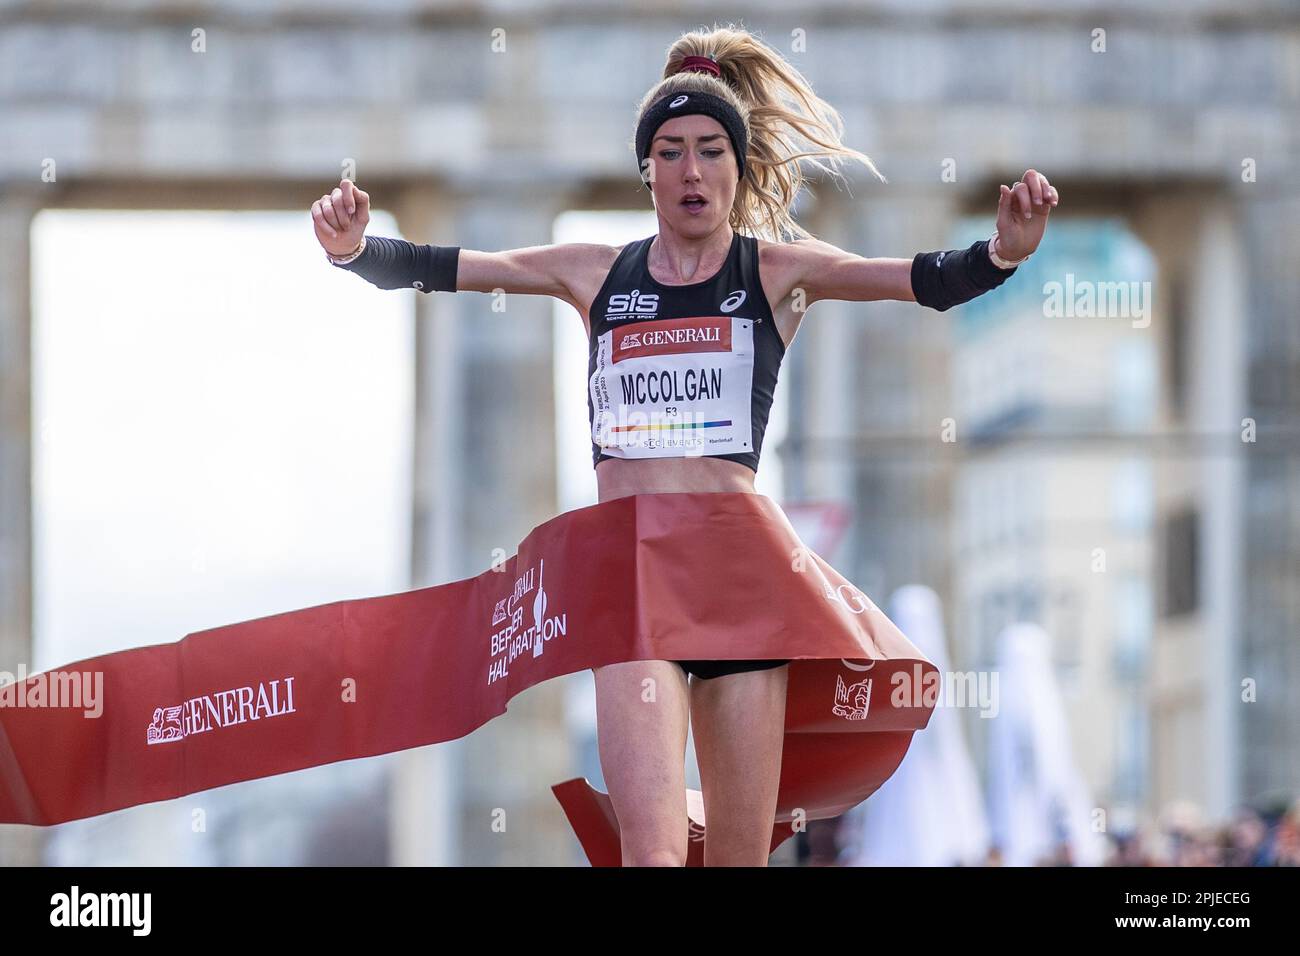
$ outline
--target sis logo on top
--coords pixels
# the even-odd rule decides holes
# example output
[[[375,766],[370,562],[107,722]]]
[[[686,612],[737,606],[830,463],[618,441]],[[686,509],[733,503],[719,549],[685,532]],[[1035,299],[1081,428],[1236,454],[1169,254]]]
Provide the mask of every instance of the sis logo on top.
[[[659,307],[659,294],[643,294],[638,290],[634,290],[630,293],[620,293],[609,296],[605,316],[606,321],[646,320],[656,318]],[[747,290],[739,289],[729,293],[717,307],[723,314],[730,314],[746,302]]]
[[[656,316],[659,305],[659,296],[655,294],[643,294],[638,290],[634,290],[630,293],[622,293],[611,295],[608,301],[605,317],[607,321],[616,321],[632,319],[651,319]]]

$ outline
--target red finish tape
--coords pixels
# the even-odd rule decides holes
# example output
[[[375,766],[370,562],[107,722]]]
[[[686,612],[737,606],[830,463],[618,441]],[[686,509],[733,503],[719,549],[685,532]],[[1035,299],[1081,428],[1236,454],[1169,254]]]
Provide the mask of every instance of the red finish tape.
[[[802,544],[779,507],[767,496],[743,493],[667,493],[630,496],[565,513],[533,529],[501,567],[472,578],[392,595],[345,600],[192,633],[175,643],[132,649],[89,659],[0,688],[0,822],[47,826],[243,781],[460,738],[504,711],[511,697],[544,680],[600,665],[633,660],[790,659],[786,726],[773,847],[788,837],[791,821],[832,817],[866,799],[898,766],[915,731],[927,725],[934,701],[920,692],[937,671],[868,597]],[[617,862],[618,831],[606,798],[579,779],[553,788],[593,863]],[[96,718],[65,704],[74,678],[102,673],[102,713]],[[697,839],[704,823],[699,809],[691,831]]]

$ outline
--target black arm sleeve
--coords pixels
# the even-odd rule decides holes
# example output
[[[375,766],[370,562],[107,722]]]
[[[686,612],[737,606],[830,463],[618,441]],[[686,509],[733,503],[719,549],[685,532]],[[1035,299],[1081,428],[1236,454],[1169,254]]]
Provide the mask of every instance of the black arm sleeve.
[[[972,299],[1002,284],[1017,268],[1003,270],[992,263],[988,253],[988,239],[975,242],[967,250],[952,250],[917,254],[913,260],[911,270],[911,287],[917,303],[941,312]]]
[[[365,236],[366,248],[358,258],[349,263],[335,266],[359,275],[381,289],[413,288],[426,293],[434,291],[455,291],[460,247],[444,247],[425,244],[417,245],[408,241],[380,236]]]

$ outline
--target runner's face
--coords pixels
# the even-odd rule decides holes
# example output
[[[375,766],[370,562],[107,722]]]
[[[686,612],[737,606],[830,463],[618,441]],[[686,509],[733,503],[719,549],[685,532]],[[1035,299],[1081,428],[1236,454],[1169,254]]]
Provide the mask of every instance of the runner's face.
[[[729,138],[723,126],[713,118],[701,115],[689,115],[668,120],[656,133],[650,149],[653,176],[652,187],[656,208],[661,219],[669,222],[677,232],[689,235],[706,235],[726,222],[735,197],[739,166]]]

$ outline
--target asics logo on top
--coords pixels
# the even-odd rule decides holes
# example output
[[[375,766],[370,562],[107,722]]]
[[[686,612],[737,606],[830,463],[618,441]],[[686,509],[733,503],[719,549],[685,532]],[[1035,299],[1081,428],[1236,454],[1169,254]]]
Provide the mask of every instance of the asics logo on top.
[[[720,310],[724,313],[729,313],[735,310],[745,301],[746,295],[746,291],[742,289],[731,293],[719,306]]]
[[[675,109],[681,106],[688,101],[688,95],[684,94],[679,96],[669,103],[669,107]]]
[[[608,301],[605,317],[607,321],[635,318],[643,320],[655,318],[658,308],[658,294],[641,294],[638,289],[631,292],[611,295]]]

